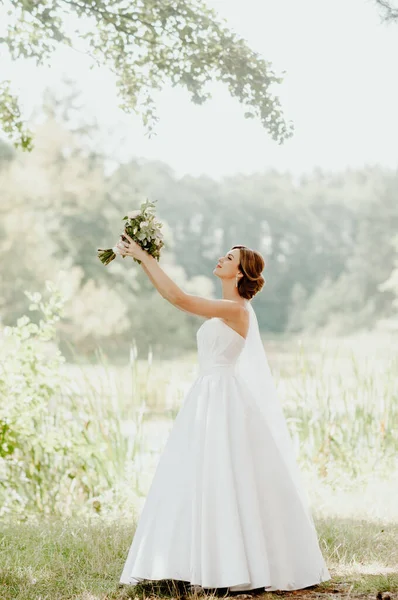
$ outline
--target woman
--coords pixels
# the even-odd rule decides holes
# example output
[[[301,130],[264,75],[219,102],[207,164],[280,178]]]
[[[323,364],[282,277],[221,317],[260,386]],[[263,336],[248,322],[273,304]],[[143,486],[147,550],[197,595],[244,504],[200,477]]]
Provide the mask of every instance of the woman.
[[[261,254],[244,246],[235,246],[219,260],[213,272],[221,280],[223,298],[214,300],[184,293],[163,271],[158,262],[125,234],[126,241],[118,244],[120,254],[139,259],[144,270],[161,295],[179,309],[208,318],[197,330],[199,374],[185,397],[159,462],[119,582],[133,585],[140,581],[167,579],[180,580],[202,588],[229,588],[230,592],[263,588],[267,591],[300,589],[331,579],[318,544],[316,531],[295,458],[292,444],[261,341],[256,316],[249,300],[263,288],[264,259]]]

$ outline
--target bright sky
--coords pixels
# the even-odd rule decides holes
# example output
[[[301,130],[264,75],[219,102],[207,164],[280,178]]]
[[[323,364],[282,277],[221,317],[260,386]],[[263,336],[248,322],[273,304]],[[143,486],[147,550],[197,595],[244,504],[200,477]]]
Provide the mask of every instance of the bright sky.
[[[39,103],[44,86],[58,87],[63,76],[74,78],[81,89],[88,114],[96,117],[103,130],[102,141],[118,160],[126,161],[133,156],[159,159],[169,164],[178,175],[205,173],[216,178],[240,172],[249,173],[270,168],[291,171],[296,174],[310,171],[316,166],[333,170],[372,164],[379,164],[396,168],[398,164],[398,27],[382,23],[374,0],[208,0],[209,4],[228,20],[229,25],[246,39],[253,48],[273,63],[277,72],[288,71],[279,92],[286,116],[295,122],[295,136],[280,147],[273,141],[258,122],[243,118],[244,108],[219,85],[212,86],[213,98],[201,107],[190,103],[188,93],[180,89],[167,89],[157,96],[160,121],[157,126],[157,136],[148,140],[138,117],[125,115],[119,108],[112,76],[103,69],[89,70],[90,61],[79,53],[66,49],[60,50],[52,61],[51,68],[36,68],[30,63],[22,62],[11,65],[2,59],[1,78],[10,77],[19,91],[27,114]]]

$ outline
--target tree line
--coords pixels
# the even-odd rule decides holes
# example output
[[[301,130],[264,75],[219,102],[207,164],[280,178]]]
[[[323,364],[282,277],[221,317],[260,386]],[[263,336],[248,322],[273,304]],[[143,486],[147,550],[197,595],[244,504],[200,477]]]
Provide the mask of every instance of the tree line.
[[[89,352],[101,343],[114,352],[125,352],[133,338],[143,353],[150,347],[160,352],[177,352],[194,347],[194,334],[201,319],[177,310],[161,298],[138,265],[118,258],[105,268],[96,257],[96,247],[108,247],[116,241],[126,212],[138,208],[144,196],[157,201],[158,217],[165,223],[166,245],[160,263],[182,288],[189,292],[214,297],[221,296],[221,285],[212,272],[219,256],[236,244],[245,244],[260,251],[266,259],[265,288],[253,301],[262,331],[280,334],[326,330],[341,333],[377,327],[379,322],[395,324],[398,292],[398,204],[397,200],[398,176],[395,170],[375,166],[332,173],[317,169],[297,180],[290,174],[271,170],[251,175],[239,174],[216,181],[207,176],[178,178],[166,163],[135,159],[107,173],[105,157],[87,144],[85,138],[95,136],[95,125],[82,125],[72,130],[67,121],[67,113],[49,94],[42,108],[46,117],[35,132],[35,149],[25,154],[4,141],[0,144],[1,230],[0,313],[2,325],[12,324],[28,310],[29,301],[23,291],[43,291],[47,279],[59,281],[67,300],[64,318],[59,328],[59,340],[66,351]]]

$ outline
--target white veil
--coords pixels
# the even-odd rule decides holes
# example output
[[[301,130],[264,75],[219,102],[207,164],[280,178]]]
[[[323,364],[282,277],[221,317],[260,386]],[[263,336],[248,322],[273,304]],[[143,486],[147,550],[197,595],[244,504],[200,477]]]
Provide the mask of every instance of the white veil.
[[[288,475],[292,480],[305,510],[311,523],[315,527],[310,508],[309,501],[301,477],[295,454],[294,447],[270,369],[260,334],[256,314],[249,300],[247,304],[250,315],[249,329],[244,347],[237,361],[237,375],[244,379],[251,392],[262,415],[266,422],[273,437],[281,457],[286,466]]]

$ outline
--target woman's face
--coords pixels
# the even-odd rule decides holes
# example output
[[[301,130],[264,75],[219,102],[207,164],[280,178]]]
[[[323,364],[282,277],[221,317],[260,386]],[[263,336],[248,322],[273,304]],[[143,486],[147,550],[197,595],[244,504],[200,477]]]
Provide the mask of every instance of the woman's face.
[[[225,256],[221,256],[218,260],[218,262],[213,272],[216,276],[223,278],[235,278],[237,273],[239,269],[240,255],[240,248],[234,248],[226,253]]]

